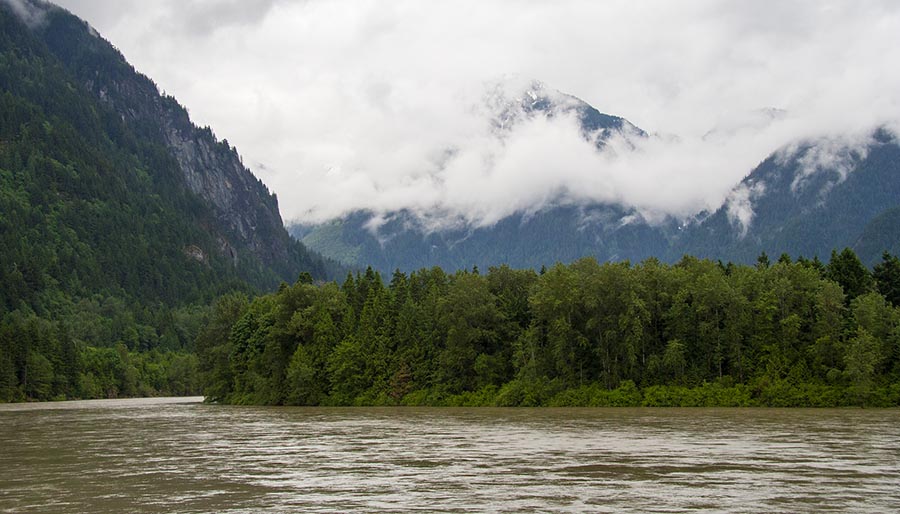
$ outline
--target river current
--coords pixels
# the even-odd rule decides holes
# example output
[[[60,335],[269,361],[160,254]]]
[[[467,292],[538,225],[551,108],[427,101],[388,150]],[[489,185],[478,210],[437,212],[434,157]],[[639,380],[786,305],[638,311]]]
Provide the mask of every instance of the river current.
[[[0,405],[0,512],[346,512],[350,511],[553,512],[900,512],[900,410],[712,409],[527,409],[239,407],[202,404],[199,397]]]

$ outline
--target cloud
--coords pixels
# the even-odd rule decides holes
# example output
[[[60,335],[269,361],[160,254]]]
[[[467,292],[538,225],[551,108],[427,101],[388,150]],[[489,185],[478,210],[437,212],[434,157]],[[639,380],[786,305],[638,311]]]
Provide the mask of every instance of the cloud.
[[[777,154],[779,162],[784,163],[793,159],[797,160],[798,168],[797,173],[791,184],[791,191],[796,194],[805,187],[812,175],[824,171],[831,172],[837,175],[832,186],[843,182],[858,163],[864,159],[868,153],[870,145],[875,143],[874,133],[869,132],[861,134],[845,134],[821,138],[813,142],[807,141],[795,142],[780,150]]]
[[[753,207],[753,201],[765,193],[766,186],[764,181],[760,181],[752,183],[742,183],[733,189],[729,194],[725,202],[726,212],[729,222],[739,230],[738,235],[741,239],[745,237],[748,232],[755,214]]]
[[[150,2],[139,0],[57,0],[56,3],[76,14],[100,29],[108,38],[111,34],[129,32],[135,38],[145,39],[154,33],[176,38],[193,39],[211,37],[216,31],[245,27],[251,30],[262,21],[277,4],[286,0],[211,0],[176,2],[165,0]],[[3,0],[10,2],[23,2],[27,0]]]
[[[25,0],[0,0],[10,8],[14,14],[20,18],[27,26],[34,28],[43,24],[47,10],[48,5],[44,2],[40,0],[35,1]]]
[[[413,1],[213,1],[61,0],[60,4],[90,21],[139,68],[189,108],[194,119],[236,145],[252,168],[278,195],[285,219],[323,220],[361,207],[381,211],[404,208],[428,216],[488,224],[515,211],[528,211],[554,202],[621,201],[652,218],[667,214],[682,216],[722,205],[735,185],[771,152],[795,141],[864,131],[900,120],[900,68],[888,64],[900,61],[900,5],[889,0],[860,3],[804,1],[767,5],[709,0],[624,2]],[[578,96],[604,112],[622,116],[652,135],[630,147],[625,140],[611,141],[615,154],[598,154],[570,116],[528,119],[500,138],[491,128],[492,109],[484,97],[499,83],[507,95],[515,95],[518,82],[509,78],[538,79],[548,86]]]

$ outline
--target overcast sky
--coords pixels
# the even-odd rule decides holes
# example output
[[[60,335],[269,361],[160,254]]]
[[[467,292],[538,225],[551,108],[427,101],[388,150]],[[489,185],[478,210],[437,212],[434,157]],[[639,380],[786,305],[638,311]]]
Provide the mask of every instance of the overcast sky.
[[[246,163],[278,196],[285,219],[322,220],[359,208],[447,213],[486,224],[517,210],[531,210],[562,195],[571,201],[620,201],[649,213],[685,215],[719,205],[742,177],[774,150],[805,138],[846,134],[852,142],[877,125],[898,123],[900,110],[900,1],[591,1],[538,1],[162,0],[56,0],[61,5],[90,22],[140,70],[187,107],[197,125],[210,125],[218,136],[237,146]],[[522,123],[502,138],[490,129],[491,110],[483,99],[498,84],[513,99],[520,85],[532,79],[585,100],[603,112],[621,116],[653,135],[634,149],[620,148],[612,155],[601,155],[580,137],[575,121],[564,116]]]

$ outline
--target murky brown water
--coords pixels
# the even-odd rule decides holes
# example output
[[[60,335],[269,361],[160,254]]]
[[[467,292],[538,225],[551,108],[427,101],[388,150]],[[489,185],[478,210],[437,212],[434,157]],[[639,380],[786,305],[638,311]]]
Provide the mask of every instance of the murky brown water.
[[[0,512],[127,512],[470,511],[675,512],[694,510],[741,512],[900,512],[900,410],[612,409],[387,409],[257,408],[202,405],[198,398],[75,402],[0,406]]]

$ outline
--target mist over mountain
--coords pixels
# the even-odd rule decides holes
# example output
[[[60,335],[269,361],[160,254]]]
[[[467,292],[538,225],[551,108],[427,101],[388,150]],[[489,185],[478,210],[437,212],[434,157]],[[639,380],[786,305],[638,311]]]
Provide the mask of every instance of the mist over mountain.
[[[884,159],[872,165],[885,175],[870,179],[852,170],[869,169],[876,143],[890,148],[892,128],[873,140],[859,119],[847,120],[846,132],[811,138],[785,139],[787,134],[808,134],[808,119],[799,124],[795,110],[764,106],[723,117],[705,130],[670,132],[671,125],[639,127],[620,116],[605,114],[581,99],[534,80],[507,75],[500,79],[475,81],[468,89],[457,83],[428,92],[436,96],[405,97],[389,82],[364,89],[366,100],[384,111],[376,117],[352,120],[371,140],[338,160],[318,178],[314,173],[292,183],[317,192],[292,230],[308,244],[351,265],[409,269],[436,264],[454,268],[505,263],[530,267],[592,255],[602,260],[639,260],[654,255],[670,261],[687,252],[745,261],[763,250],[818,254],[835,245],[884,246],[877,227],[888,226],[891,188],[879,186],[884,194],[852,216],[840,216],[845,228],[817,233],[809,220],[868,197],[860,185],[891,180]],[[285,236],[277,200],[244,164],[233,145],[192,124],[185,109],[130,66],[92,27],[40,1],[4,0],[7,10],[33,31],[77,86],[139,138],[155,143],[170,156],[188,190],[209,210],[200,224],[215,233],[214,243],[185,243],[202,261],[216,255],[258,283],[271,285],[305,267],[324,277],[326,266]],[[271,22],[272,4],[240,27],[247,30]],[[415,114],[421,120],[406,127],[375,125],[388,118],[410,121]],[[747,156],[758,154],[763,164],[735,186],[752,167]],[[807,236],[804,244],[786,244],[801,232]],[[844,160],[826,161],[844,151]],[[384,150],[374,160],[373,147]],[[223,10],[221,19],[236,19]],[[318,16],[317,3],[308,14]]]
[[[682,233],[672,249],[672,257],[686,253],[699,256],[748,263],[762,252],[775,256],[781,253],[827,260],[832,250],[850,247],[857,251],[863,261],[871,265],[879,261],[883,251],[894,249],[900,241],[889,220],[895,219],[900,200],[900,149],[896,134],[886,130],[877,130],[869,134],[798,142],[774,153],[750,173],[732,192],[722,207]]]
[[[571,170],[562,165],[537,172],[522,170],[522,181],[547,180],[548,184],[541,197],[498,219],[490,215],[470,219],[448,210],[379,212],[364,210],[318,225],[293,224],[289,228],[293,235],[325,255],[351,265],[371,265],[383,271],[397,269],[410,270],[438,265],[450,270],[507,263],[519,267],[538,267],[560,261],[568,262],[587,255],[594,255],[603,260],[641,260],[667,250],[668,226],[674,223],[673,218],[654,219],[652,226],[634,206],[586,201],[581,191],[567,189],[558,180]],[[648,137],[646,133],[623,118],[602,113],[582,100],[549,88],[536,80],[519,85],[510,92],[509,83],[497,84],[488,89],[485,100],[494,114],[488,121],[496,138],[502,140],[515,134],[522,124],[552,123],[564,117],[576,124],[577,130],[565,132],[578,145],[585,145],[596,157],[635,150],[635,142]]]
[[[874,131],[800,141],[777,149],[730,191],[721,205],[680,216],[650,211],[623,198],[600,203],[563,188],[548,188],[542,199],[500,219],[471,221],[444,211],[420,212],[405,210],[386,212],[361,210],[323,224],[292,224],[289,229],[293,235],[321,253],[354,266],[372,265],[386,273],[396,268],[406,271],[437,265],[449,270],[501,265],[535,268],[591,255],[602,261],[640,261],[653,256],[672,263],[686,254],[742,263],[752,263],[760,253],[827,258],[834,248],[854,247],[869,264],[877,262],[882,252],[898,245],[888,228],[900,203],[900,173],[896,135],[888,129]],[[498,132],[513,131],[516,124],[569,115],[577,119],[579,130],[569,135],[591,143],[598,159],[617,159],[639,151],[637,147],[652,136],[622,118],[605,114],[580,100],[533,82],[512,98],[500,94],[502,109],[494,124]],[[779,118],[784,113],[769,110],[758,113],[761,120]],[[727,127],[709,132],[708,138],[729,137]],[[541,175],[560,174],[560,168],[548,167]]]

